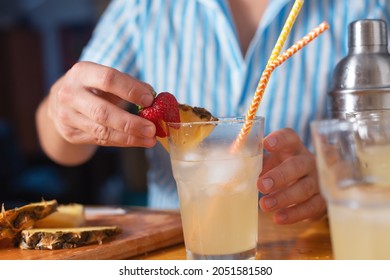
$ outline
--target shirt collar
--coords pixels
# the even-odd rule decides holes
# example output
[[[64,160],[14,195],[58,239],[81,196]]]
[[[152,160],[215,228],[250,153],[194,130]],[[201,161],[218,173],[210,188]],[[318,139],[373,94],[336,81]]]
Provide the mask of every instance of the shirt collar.
[[[294,2],[294,0],[268,0],[270,1],[270,3],[265,12],[261,22],[261,26],[264,27],[268,26],[275,18],[279,14],[281,9],[291,2]],[[228,7],[228,0],[197,0],[199,3],[210,6],[214,7]]]
[[[268,0],[270,2],[267,8],[264,13],[263,17],[254,36],[247,52],[246,56],[251,55],[253,49],[256,45],[264,29],[268,27],[274,19],[280,15],[280,11],[287,5],[295,1],[293,0]],[[230,14],[228,8],[228,0],[196,0],[200,4],[208,6],[211,8],[216,9],[224,13],[226,17],[230,19]],[[235,28],[232,25],[232,31],[235,32]],[[229,19],[230,24],[234,24],[230,21]],[[239,50],[239,45],[238,48]]]

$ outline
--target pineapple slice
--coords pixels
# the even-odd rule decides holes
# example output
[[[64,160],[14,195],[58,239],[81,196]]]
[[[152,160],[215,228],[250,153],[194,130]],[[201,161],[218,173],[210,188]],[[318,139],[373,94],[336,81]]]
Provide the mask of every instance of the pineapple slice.
[[[84,225],[85,223],[84,206],[76,203],[64,205],[58,205],[57,211],[40,220],[35,223],[34,228],[62,228],[79,227]]]
[[[120,228],[116,226],[90,226],[88,227],[64,228],[29,229],[21,231],[21,238],[19,246],[22,249],[37,249],[41,250],[46,249],[50,250],[63,249],[69,249],[95,243],[102,244],[102,241],[107,238],[117,234],[121,232]]]
[[[31,228],[35,224],[37,220],[42,219],[47,216],[56,211],[58,204],[56,200],[49,201],[44,201],[36,203],[31,203],[19,208],[16,208],[6,211],[3,203],[2,208],[0,215],[0,241],[4,239],[15,240],[20,232],[25,229]]]
[[[198,122],[213,121],[217,121],[218,119],[214,117],[211,113],[204,108],[198,107],[192,107],[188,105],[184,104],[179,104],[179,109],[181,122]]]
[[[206,124],[201,126],[196,130],[191,129],[191,130],[184,126],[183,126],[172,134],[170,135],[172,140],[182,148],[188,149],[197,145],[205,138],[207,137],[214,128],[214,125],[211,124],[209,125]],[[179,104],[180,120],[181,123],[198,122],[218,121],[210,112],[203,108],[197,107],[192,107],[188,105],[184,104]],[[157,139],[169,153],[168,142],[168,137],[163,138],[157,137]]]

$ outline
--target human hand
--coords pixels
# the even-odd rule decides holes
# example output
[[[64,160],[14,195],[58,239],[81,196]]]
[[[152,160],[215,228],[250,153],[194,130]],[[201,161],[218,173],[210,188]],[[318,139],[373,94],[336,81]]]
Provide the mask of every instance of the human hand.
[[[326,213],[326,205],[324,200],[320,194],[315,158],[313,154],[304,146],[299,137],[292,129],[287,128],[270,133],[264,140],[264,147],[267,152],[264,156],[263,170],[259,177],[257,185],[260,192],[264,194],[259,203],[262,210],[268,212],[274,212],[273,218],[276,223],[281,224],[289,224],[306,219],[315,219],[320,217]]]
[[[151,86],[123,73],[111,68],[90,62],[78,62],[52,87],[47,103],[47,109],[48,115],[52,120],[57,131],[67,142],[74,144],[92,144],[104,146],[126,146],[151,147],[155,145],[155,127],[152,122],[126,111],[125,108],[130,102],[145,107],[150,105],[153,101],[153,90]]]

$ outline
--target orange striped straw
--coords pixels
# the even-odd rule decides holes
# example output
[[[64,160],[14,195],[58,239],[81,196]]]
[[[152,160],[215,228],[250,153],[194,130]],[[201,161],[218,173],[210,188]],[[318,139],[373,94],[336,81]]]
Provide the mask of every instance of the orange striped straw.
[[[266,69],[268,69],[271,64],[279,55],[283,47],[288,36],[289,35],[298,15],[303,5],[304,0],[296,0],[293,5],[286,20],[284,25],[275,45],[267,62]],[[238,148],[239,144],[243,139],[249,132],[252,125],[248,120],[253,119],[254,115],[248,117],[248,112],[245,122],[238,137],[235,141],[233,147],[234,149]],[[250,110],[251,111],[253,110],[252,103],[255,107],[257,105],[252,102]],[[258,94],[258,90],[256,90],[254,99]],[[259,89],[260,80],[258,87]],[[264,71],[263,73],[262,77],[264,75]]]
[[[246,136],[249,132],[252,126],[251,120],[253,120],[259,107],[261,101],[265,91],[267,85],[273,70],[284,62],[289,58],[296,53],[330,27],[327,22],[322,22],[322,23],[289,48],[275,59],[269,63],[269,64],[263,72],[259,82],[253,99],[252,100],[249,110],[247,112],[245,120],[246,120],[240,132],[233,145],[232,151],[237,151],[240,145],[245,139]]]

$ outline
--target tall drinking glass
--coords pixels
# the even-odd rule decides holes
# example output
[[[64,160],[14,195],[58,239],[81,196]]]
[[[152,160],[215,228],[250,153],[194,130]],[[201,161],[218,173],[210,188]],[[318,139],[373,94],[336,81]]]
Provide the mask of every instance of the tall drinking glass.
[[[366,117],[359,116],[342,121],[338,120],[324,120],[312,122],[311,127],[316,151],[321,191],[327,201],[333,251],[336,259],[390,259],[390,244],[389,240],[390,232],[390,120],[375,114],[373,118],[369,113]]]
[[[232,146],[244,123],[244,118],[222,118],[217,121],[188,123],[168,123],[168,131],[169,150],[174,176],[178,189],[185,244],[188,259],[255,259],[258,235],[258,200],[257,179],[262,169],[262,146],[264,119],[257,116],[253,121],[252,128],[240,147],[237,151],[232,151]]]

